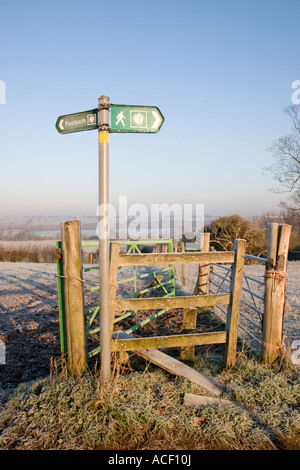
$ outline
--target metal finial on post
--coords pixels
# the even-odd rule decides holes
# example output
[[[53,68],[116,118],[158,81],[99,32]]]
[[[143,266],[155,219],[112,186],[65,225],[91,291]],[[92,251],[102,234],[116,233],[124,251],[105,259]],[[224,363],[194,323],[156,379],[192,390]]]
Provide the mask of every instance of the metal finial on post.
[[[110,364],[111,360],[110,341],[110,302],[109,279],[109,105],[109,97],[102,94],[99,98],[99,190],[99,212],[100,216],[99,225],[99,248],[100,288],[100,348],[101,370],[101,377],[104,383],[110,379]]]

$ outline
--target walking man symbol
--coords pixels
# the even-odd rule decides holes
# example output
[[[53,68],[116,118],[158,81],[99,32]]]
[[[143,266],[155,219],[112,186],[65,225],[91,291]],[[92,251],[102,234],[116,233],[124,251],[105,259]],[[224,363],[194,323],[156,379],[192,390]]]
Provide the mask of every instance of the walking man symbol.
[[[117,116],[116,125],[117,125],[121,122],[122,125],[125,126],[124,119],[126,119],[126,118],[123,113],[123,111],[121,111]]]

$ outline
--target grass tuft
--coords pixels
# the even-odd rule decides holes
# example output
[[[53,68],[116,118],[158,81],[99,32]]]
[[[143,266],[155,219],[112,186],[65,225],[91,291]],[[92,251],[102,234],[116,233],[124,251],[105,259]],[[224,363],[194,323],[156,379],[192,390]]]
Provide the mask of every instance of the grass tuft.
[[[300,424],[299,411],[300,395],[299,368],[284,364],[279,372],[254,360],[241,359],[230,371],[221,369],[212,359],[202,357],[194,367],[203,368],[215,374],[218,369],[218,380],[227,385],[223,397],[232,401],[229,405],[188,407],[183,404],[183,396],[186,392],[203,394],[203,391],[186,380],[172,377],[160,369],[150,366],[143,370],[122,371],[116,366],[111,382],[105,387],[100,383],[98,371],[89,372],[79,377],[71,377],[62,372],[45,379],[22,385],[6,400],[0,416],[0,449],[51,449],[55,450],[70,449],[84,450],[101,449],[163,449],[167,450],[210,449],[300,449]]]

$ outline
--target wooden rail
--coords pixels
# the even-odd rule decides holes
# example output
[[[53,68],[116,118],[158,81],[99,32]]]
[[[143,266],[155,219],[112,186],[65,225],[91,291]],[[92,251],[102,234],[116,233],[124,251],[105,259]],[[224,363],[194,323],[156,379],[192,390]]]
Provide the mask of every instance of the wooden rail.
[[[169,298],[156,298],[126,299],[116,300],[115,304],[116,310],[154,310],[162,308],[172,309],[173,308],[188,308],[197,307],[201,308],[206,307],[213,307],[217,305],[226,305],[230,304],[231,294],[219,294],[215,295],[211,295],[195,296],[184,296]]]
[[[209,344],[218,344],[225,343],[227,338],[226,332],[216,332],[212,333],[204,333],[180,335],[174,335],[151,337],[138,338],[118,340],[113,340],[111,347],[112,351],[132,351],[144,349],[156,349],[173,347],[191,346]]]
[[[137,254],[119,254],[119,266],[152,266],[159,265],[178,264],[182,265],[191,264],[198,264],[233,263],[235,260],[235,252],[187,252],[183,253],[179,253]]]

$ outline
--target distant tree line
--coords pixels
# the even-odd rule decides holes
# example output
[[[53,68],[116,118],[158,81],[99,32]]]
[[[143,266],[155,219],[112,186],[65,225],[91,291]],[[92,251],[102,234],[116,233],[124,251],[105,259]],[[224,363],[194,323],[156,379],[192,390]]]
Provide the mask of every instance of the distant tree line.
[[[247,244],[247,253],[264,257],[267,249],[267,226],[269,222],[285,223],[292,226],[291,236],[289,250],[289,260],[296,259],[300,260],[300,219],[299,212],[291,209],[285,209],[278,215],[267,213],[260,217],[248,219],[236,214],[231,215],[218,218],[205,227],[205,231],[210,233],[211,247],[218,251],[229,251],[233,249],[234,238],[245,239]],[[20,238],[14,238],[25,242],[29,241],[19,246],[12,241],[11,245],[3,244],[0,237],[0,261],[19,262],[23,261],[32,262],[52,263],[56,261],[56,250],[55,245],[49,247],[38,243],[36,244],[30,243],[31,238],[24,232]],[[91,262],[89,255],[83,250],[84,263]],[[96,250],[93,256],[93,262],[98,262],[98,252]]]

